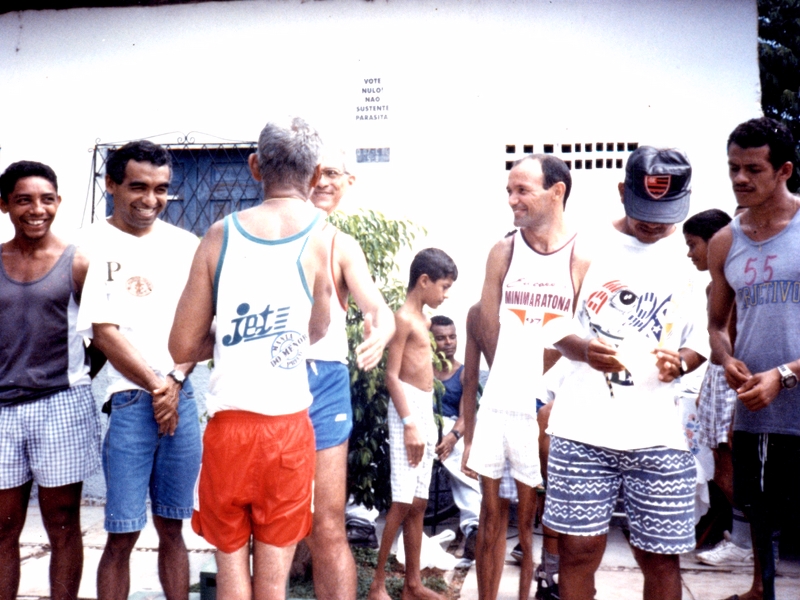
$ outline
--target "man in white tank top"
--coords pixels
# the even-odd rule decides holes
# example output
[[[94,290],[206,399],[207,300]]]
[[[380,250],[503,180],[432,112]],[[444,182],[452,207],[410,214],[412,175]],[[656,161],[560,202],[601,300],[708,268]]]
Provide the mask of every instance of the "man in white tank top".
[[[500,481],[506,461],[517,484],[519,535],[522,554],[519,594],[521,600],[528,599],[533,573],[532,544],[533,522],[536,506],[536,487],[542,480],[538,451],[538,425],[536,419],[536,401],[545,364],[554,362],[550,353],[545,361],[545,348],[559,339],[563,324],[571,320],[575,299],[589,263],[574,256],[574,234],[569,232],[562,214],[572,185],[569,169],[560,159],[549,155],[532,155],[517,161],[509,173],[507,192],[517,231],[499,241],[489,254],[481,300],[480,321],[486,347],[485,352],[492,369],[481,404],[481,410],[471,445],[465,448],[469,468],[480,474],[483,496],[476,557],[479,581],[479,595],[482,600],[496,598],[504,561],[507,501],[500,498]]]
[[[327,272],[328,248],[319,232],[322,215],[307,200],[318,177],[318,135],[299,117],[284,124],[268,123],[261,132],[257,153],[249,157],[251,173],[264,187],[264,203],[212,225],[196,253],[188,283],[180,300],[170,338],[172,356],[204,360],[214,356],[215,362],[207,407],[211,416],[204,439],[203,460],[192,527],[217,547],[218,587],[225,598],[282,597],[296,544],[310,532],[314,450],[314,436],[307,410],[312,401],[304,366],[308,345],[324,335],[328,324],[331,287]],[[253,579],[250,570],[250,540],[253,546]]]
[[[313,526],[311,535],[306,540],[311,551],[316,596],[322,600],[337,599],[349,600],[355,597],[357,584],[355,563],[349,548],[345,527],[345,516],[348,442],[352,427],[352,414],[349,370],[347,365],[348,343],[345,328],[348,300],[351,293],[365,318],[365,340],[357,349],[359,367],[368,370],[376,366],[395,331],[393,315],[371,277],[363,252],[354,238],[327,224],[322,233],[330,249],[331,259],[327,270],[335,291],[331,296],[329,332],[309,349],[308,374],[313,400],[310,414],[316,437],[316,465]],[[320,175],[311,197],[312,204],[328,214],[337,209],[345,192],[355,181],[355,176],[346,170],[344,151],[323,152],[320,162]]]

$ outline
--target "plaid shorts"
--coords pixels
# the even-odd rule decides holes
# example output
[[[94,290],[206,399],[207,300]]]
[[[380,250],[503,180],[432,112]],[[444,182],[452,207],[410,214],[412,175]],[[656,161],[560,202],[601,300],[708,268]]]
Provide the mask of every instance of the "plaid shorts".
[[[411,504],[414,498],[428,499],[436,444],[438,435],[433,415],[433,391],[423,391],[401,380],[410,413],[414,418],[419,432],[426,444],[422,460],[415,468],[409,464],[404,441],[404,426],[392,402],[389,403],[387,423],[389,436],[392,501]]]
[[[31,402],[0,407],[0,489],[9,489],[21,486],[32,479],[41,487],[58,487],[82,481],[97,471],[100,466],[100,448],[101,432],[99,416],[89,384],[71,388]]]
[[[552,436],[548,467],[548,484],[543,523],[558,533],[577,536],[606,535],[621,484],[623,488],[624,507],[628,519],[631,545],[651,553],[673,555],[687,552],[695,548],[694,499],[696,484],[695,460],[691,452],[662,447],[627,450],[603,448]]]
[[[714,449],[721,444],[729,442],[730,427],[737,398],[737,393],[730,388],[725,378],[725,371],[723,366],[709,363],[700,390],[697,414],[699,424],[698,433],[698,444]]]

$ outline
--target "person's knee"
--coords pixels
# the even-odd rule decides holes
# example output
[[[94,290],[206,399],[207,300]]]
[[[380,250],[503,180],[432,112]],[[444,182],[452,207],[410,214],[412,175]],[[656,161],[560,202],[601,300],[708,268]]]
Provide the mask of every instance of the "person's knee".
[[[605,536],[575,536],[560,534],[558,541],[558,548],[562,566],[575,566],[590,565],[594,563],[600,564],[605,547]]]
[[[183,521],[179,519],[173,519],[161,517],[154,515],[153,521],[161,544],[179,545],[183,545],[183,540],[182,531]]]
[[[675,574],[680,569],[678,556],[670,554],[658,554],[646,551],[632,546],[635,558],[646,578],[650,576],[660,578]]]
[[[345,526],[344,513],[335,510],[323,511],[319,511],[315,508],[312,530],[306,541],[313,552],[318,551],[324,551],[333,547],[337,547],[342,543],[346,543],[347,539]]]
[[[104,555],[113,560],[127,560],[131,553],[140,535],[139,531],[135,532],[123,533],[109,533],[104,550]]]

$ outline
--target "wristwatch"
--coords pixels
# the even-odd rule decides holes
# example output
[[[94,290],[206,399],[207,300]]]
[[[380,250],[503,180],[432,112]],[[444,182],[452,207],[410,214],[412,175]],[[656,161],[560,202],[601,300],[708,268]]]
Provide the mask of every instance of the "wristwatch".
[[[795,387],[798,383],[798,378],[790,368],[785,364],[783,365],[779,365],[777,368],[781,377],[781,387],[785,389],[791,389]]]
[[[449,432],[453,434],[457,441],[461,438],[461,435],[457,430],[453,429]]]
[[[182,388],[186,379],[186,375],[181,371],[175,368],[166,375],[171,378],[179,385],[180,385]]]

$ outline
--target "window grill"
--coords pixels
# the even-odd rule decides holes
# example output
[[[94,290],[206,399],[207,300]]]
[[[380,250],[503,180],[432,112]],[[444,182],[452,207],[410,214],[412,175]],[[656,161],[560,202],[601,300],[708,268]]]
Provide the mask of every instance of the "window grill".
[[[190,138],[180,140],[175,144],[161,144],[170,154],[173,163],[168,205],[159,218],[202,237],[214,222],[231,213],[251,207],[259,203],[262,198],[261,185],[251,177],[247,157],[256,150],[256,142],[218,143],[197,144]],[[92,170],[93,176],[91,216],[92,223],[103,216],[109,216],[113,210],[113,198],[105,192],[105,164],[110,152],[122,147],[123,143],[96,144],[93,151]]]

